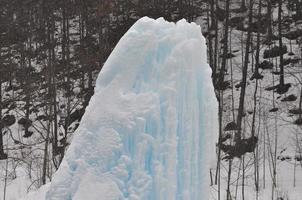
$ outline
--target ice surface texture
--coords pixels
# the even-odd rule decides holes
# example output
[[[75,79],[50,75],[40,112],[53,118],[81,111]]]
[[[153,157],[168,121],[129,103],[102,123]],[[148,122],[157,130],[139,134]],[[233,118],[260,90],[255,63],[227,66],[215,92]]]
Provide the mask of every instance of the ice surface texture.
[[[96,82],[95,93],[90,102],[85,114],[63,161],[51,184],[46,196],[46,200],[209,200],[209,174],[210,165],[215,156],[215,142],[218,133],[217,104],[211,79],[211,70],[207,63],[205,38],[201,35],[200,27],[193,23],[187,23],[184,19],[176,23],[167,22],[162,18],[155,20],[145,17],[137,22],[121,39],[104,66]]]

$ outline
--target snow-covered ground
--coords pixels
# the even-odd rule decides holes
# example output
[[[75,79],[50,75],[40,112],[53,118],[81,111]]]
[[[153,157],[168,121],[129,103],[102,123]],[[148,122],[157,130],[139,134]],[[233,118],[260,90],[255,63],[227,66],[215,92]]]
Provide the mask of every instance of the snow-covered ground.
[[[245,155],[244,165],[245,171],[242,170],[243,161],[239,159],[235,158],[232,163],[231,180],[230,179],[232,199],[242,199],[242,176],[245,175],[244,190],[245,199],[257,199],[261,200],[272,199],[277,199],[300,200],[302,196],[302,172],[301,162],[295,159],[301,155],[299,148],[301,144],[301,126],[294,125],[294,121],[298,118],[298,115],[289,113],[289,109],[298,109],[301,89],[301,61],[299,57],[301,54],[301,49],[299,45],[299,41],[293,40],[290,42],[287,38],[283,37],[283,44],[287,46],[288,53],[284,54],[284,59],[298,59],[299,62],[285,65],[285,83],[292,83],[289,91],[281,95],[275,92],[266,89],[279,83],[279,75],[272,73],[278,71],[279,65],[279,57],[263,59],[264,51],[278,45],[278,40],[274,41],[270,47],[263,42],[267,39],[267,34],[261,34],[260,63],[265,60],[273,63],[274,69],[259,69],[260,74],[264,76],[263,80],[258,80],[258,87],[256,95],[256,134],[259,138],[257,151],[257,158],[259,177],[259,192],[257,197],[254,172],[255,174],[254,155],[250,153]],[[224,111],[223,114],[223,128],[229,123],[236,120],[237,113],[239,105],[240,87],[238,87],[242,79],[242,71],[244,51],[247,33],[230,27],[229,36],[229,52],[235,56],[227,60],[227,71],[225,79],[231,83],[230,88],[223,92]],[[250,80],[254,72],[255,67],[256,45],[256,33],[253,33],[253,38],[248,69],[248,75],[247,90],[245,98],[245,116],[243,122],[243,129],[244,137],[249,137],[251,133],[253,117],[254,99],[256,80]],[[227,199],[226,191],[227,187],[229,167],[229,163],[226,159],[221,166],[221,199]],[[275,148],[276,143],[276,183],[277,183],[272,194],[273,180],[273,167]],[[212,199],[218,199],[218,185],[213,185],[212,190]],[[204,27],[207,22],[207,17],[199,17],[196,22]],[[223,22],[219,22],[219,39],[223,39]],[[242,13],[231,13],[230,17],[246,16],[246,21],[248,12]],[[276,22],[278,18],[278,10],[276,6],[273,10],[273,20]],[[293,101],[284,101],[284,99],[293,94],[297,99]],[[284,17],[288,11],[284,3],[283,12]],[[278,35],[276,24],[273,30],[274,34]],[[263,15],[266,14],[266,9],[262,9]],[[298,27],[293,26],[291,30],[296,30]],[[270,110],[274,108],[279,108],[274,112]],[[224,134],[233,133],[225,131]]]

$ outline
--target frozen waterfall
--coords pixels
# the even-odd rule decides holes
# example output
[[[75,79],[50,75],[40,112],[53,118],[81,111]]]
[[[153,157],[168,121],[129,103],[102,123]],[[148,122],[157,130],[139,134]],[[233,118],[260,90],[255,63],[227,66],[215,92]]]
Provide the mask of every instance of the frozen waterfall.
[[[215,143],[218,133],[218,106],[211,78],[211,69],[207,63],[206,52],[206,45],[199,26],[182,20],[176,23],[170,23],[161,18],[155,20],[145,17],[135,23],[132,27],[121,39],[107,61],[97,79],[95,93],[86,109],[86,112],[62,163],[52,182],[46,195],[46,200],[209,200],[210,168],[215,158]]]

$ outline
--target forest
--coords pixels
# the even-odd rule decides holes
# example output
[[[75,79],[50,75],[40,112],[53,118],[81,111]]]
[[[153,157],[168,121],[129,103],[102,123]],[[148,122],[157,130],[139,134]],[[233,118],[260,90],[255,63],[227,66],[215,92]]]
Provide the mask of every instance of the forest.
[[[125,32],[139,19],[144,16],[155,18],[162,17],[167,20],[175,22],[183,18],[200,25],[208,46],[208,62],[212,69],[212,79],[219,104],[219,139],[217,143],[217,166],[209,171],[213,199],[253,199],[292,200],[301,198],[302,176],[302,45],[302,0],[296,0],[68,0],[0,0],[0,181],[0,199],[9,199],[9,187],[21,177],[26,180],[26,184],[20,186],[24,193],[35,190],[50,181],[60,164],[78,126],[93,93],[96,79],[109,55]]]

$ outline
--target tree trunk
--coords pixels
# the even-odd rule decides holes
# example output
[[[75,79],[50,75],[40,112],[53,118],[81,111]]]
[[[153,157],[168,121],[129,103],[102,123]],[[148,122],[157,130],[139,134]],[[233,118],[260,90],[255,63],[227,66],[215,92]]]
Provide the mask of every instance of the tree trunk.
[[[279,40],[279,50],[280,56],[279,54],[280,60],[280,87],[284,86],[284,73],[283,58],[283,54],[282,50],[281,50],[283,46],[282,35],[282,0],[279,0],[278,9],[278,24]]]
[[[267,14],[268,30],[268,38],[267,38],[270,42],[272,39],[272,34],[273,36],[272,29],[272,15],[271,17],[272,13],[272,0],[267,0],[268,2],[267,10]]]
[[[4,154],[3,139],[3,135],[2,130],[3,128],[1,124],[0,125],[0,159],[2,158]],[[0,78],[0,121],[2,118],[2,108],[3,110],[2,105],[2,81]]]
[[[219,84],[222,84],[224,81],[224,76],[226,69],[227,56],[228,50],[228,41],[229,23],[229,14],[230,4],[230,0],[226,0],[226,14],[225,19],[226,17],[224,28],[223,48],[223,54],[221,67],[220,71],[219,80]]]
[[[245,55],[243,68],[242,73],[242,80],[240,96],[239,103],[239,107],[237,117],[237,129],[238,129],[235,135],[235,142],[239,142],[241,139],[241,128],[242,120],[244,112],[244,102],[246,89],[247,75],[248,66],[249,60],[249,55],[251,35],[251,27],[253,15],[253,8],[254,0],[250,0],[249,13],[249,26],[247,35],[246,44]]]

